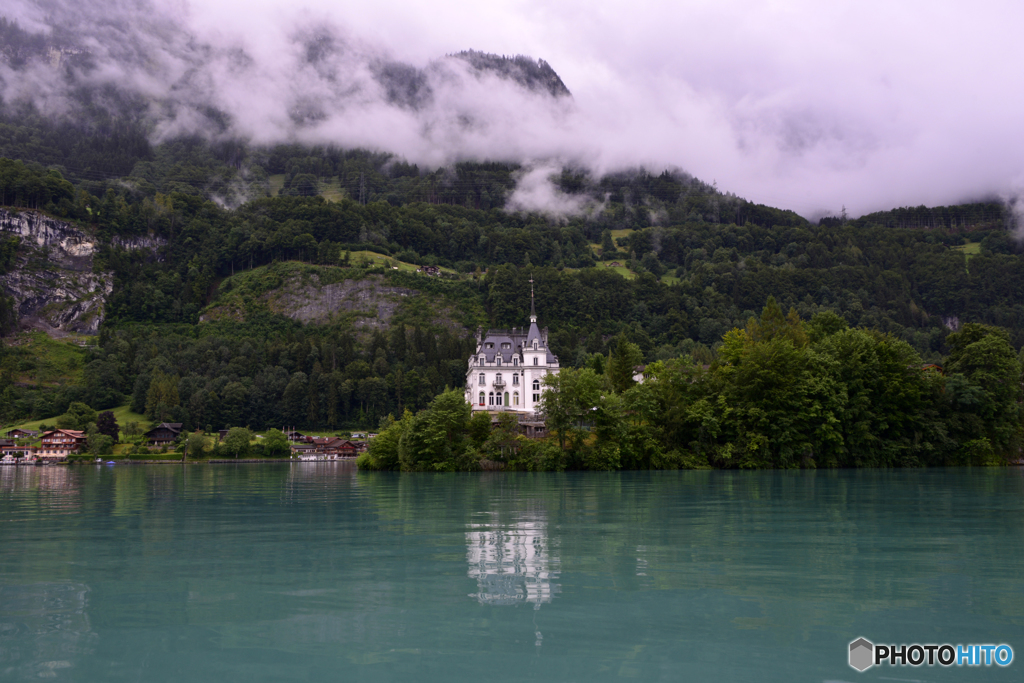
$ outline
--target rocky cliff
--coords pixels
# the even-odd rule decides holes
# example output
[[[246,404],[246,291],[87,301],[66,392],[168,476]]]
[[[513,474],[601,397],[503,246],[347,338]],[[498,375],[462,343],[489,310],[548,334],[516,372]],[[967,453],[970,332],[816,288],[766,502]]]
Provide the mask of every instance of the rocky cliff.
[[[471,305],[457,303],[441,295],[418,290],[416,278],[407,283],[393,281],[383,274],[368,274],[331,267],[311,266],[289,262],[261,268],[226,279],[222,284],[217,299],[200,315],[200,321],[229,320],[244,321],[252,310],[263,310],[282,315],[306,324],[319,325],[337,323],[348,324],[354,331],[368,333],[375,329],[387,329],[394,321],[468,331],[467,320],[475,324],[483,313]],[[421,276],[423,284],[427,284],[428,278]]]
[[[94,270],[94,258],[99,246],[95,237],[79,226],[32,211],[20,212],[0,209],[0,239],[13,236],[20,239],[15,267],[8,273],[0,277],[0,285],[14,300],[21,328],[42,329],[57,336],[67,333],[96,334],[103,319],[105,297],[112,291],[113,273]],[[147,248],[156,249],[161,242],[154,238],[140,238],[116,245],[127,249]]]

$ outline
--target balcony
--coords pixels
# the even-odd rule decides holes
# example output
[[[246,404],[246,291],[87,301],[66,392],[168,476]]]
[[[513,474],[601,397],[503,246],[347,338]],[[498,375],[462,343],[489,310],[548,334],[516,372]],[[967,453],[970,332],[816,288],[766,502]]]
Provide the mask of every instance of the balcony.
[[[504,380],[503,379],[499,379],[499,380],[494,381],[493,386],[496,390],[502,390],[504,389],[506,385]]]

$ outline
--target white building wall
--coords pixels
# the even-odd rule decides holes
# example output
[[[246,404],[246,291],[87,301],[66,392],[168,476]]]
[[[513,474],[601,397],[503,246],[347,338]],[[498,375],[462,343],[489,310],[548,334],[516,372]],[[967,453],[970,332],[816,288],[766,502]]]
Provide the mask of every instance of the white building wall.
[[[518,360],[518,364],[480,362],[485,349],[479,344],[474,356],[469,360],[466,387],[466,400],[471,404],[474,411],[489,410],[499,410],[519,412],[537,412],[539,405],[539,398],[543,391],[543,377],[549,374],[556,374],[559,370],[559,362],[547,363],[547,347],[539,344],[537,350],[529,349],[514,355]],[[501,404],[491,399],[492,394],[501,396]],[[534,389],[534,380],[540,383],[539,389]],[[497,384],[499,374],[504,385]],[[483,406],[479,399],[483,392]],[[515,399],[518,392],[518,405]]]

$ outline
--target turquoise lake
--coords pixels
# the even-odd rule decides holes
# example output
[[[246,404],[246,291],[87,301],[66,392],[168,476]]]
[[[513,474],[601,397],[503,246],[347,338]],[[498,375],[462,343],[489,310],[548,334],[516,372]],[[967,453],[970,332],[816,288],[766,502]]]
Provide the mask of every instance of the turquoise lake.
[[[349,462],[273,465],[0,467],[0,680],[135,681],[995,681],[1024,681],[1024,472],[1020,468],[887,471],[697,472],[411,475],[357,472]],[[876,643],[1006,643],[1017,655],[1009,667],[875,667],[859,674],[847,665],[847,645],[860,635]]]

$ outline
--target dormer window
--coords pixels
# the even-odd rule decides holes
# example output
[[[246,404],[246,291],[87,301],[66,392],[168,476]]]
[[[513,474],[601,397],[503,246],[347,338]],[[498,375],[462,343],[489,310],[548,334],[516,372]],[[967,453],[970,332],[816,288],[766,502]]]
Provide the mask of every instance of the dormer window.
[[[519,361],[518,357],[514,357],[513,360],[513,364],[514,366],[518,366],[518,361]]]
[[[509,343],[502,343],[501,346],[502,349],[511,349],[511,344]]]
[[[502,362],[502,358],[500,354],[496,358],[496,364],[499,366],[501,366]]]
[[[538,342],[539,341],[535,340],[533,342],[533,349],[536,350],[538,349]]]
[[[485,348],[489,349],[493,349],[494,348],[494,344],[492,343],[487,343],[485,346]]]

